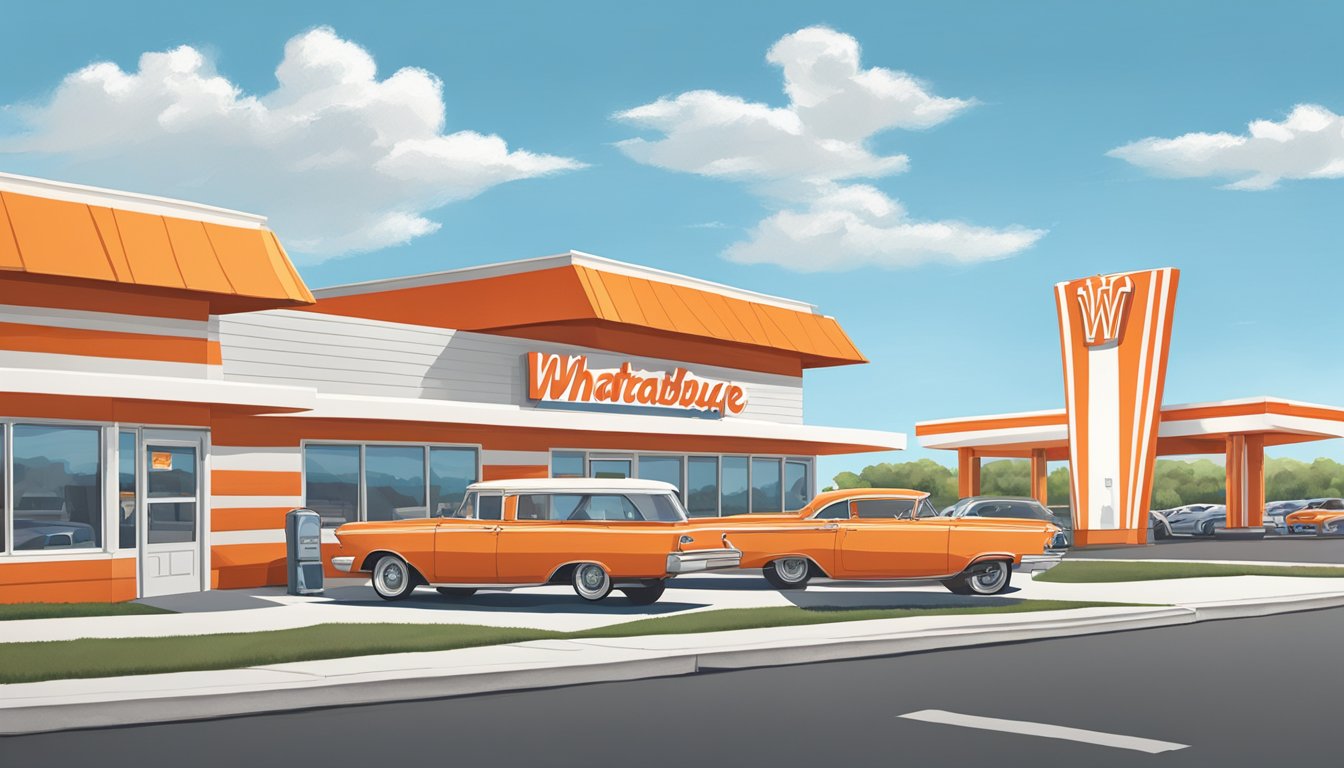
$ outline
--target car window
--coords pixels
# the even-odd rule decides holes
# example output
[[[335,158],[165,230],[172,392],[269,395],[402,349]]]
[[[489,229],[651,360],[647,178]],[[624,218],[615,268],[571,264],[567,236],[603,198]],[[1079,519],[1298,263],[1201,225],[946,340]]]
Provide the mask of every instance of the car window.
[[[916,517],[927,518],[939,516],[937,510],[927,498],[923,498],[919,503]]]
[[[966,512],[966,516],[991,518],[1006,517],[1004,505],[997,503],[982,503],[974,506]]]
[[[1009,517],[1027,519],[1051,520],[1052,516],[1048,512],[1034,504],[1027,502],[1014,502],[1007,505],[1008,513],[1004,517]]]
[[[850,516],[849,509],[849,505],[847,501],[838,501],[827,506],[813,516],[814,519],[823,519],[827,520],[840,519],[848,519]]]
[[[1320,508],[1330,510],[1344,510],[1344,500],[1336,499],[1329,499]]]
[[[487,495],[479,497],[477,504],[477,511],[479,519],[486,520],[502,520],[503,498],[501,495]]]
[[[516,519],[521,521],[526,520],[544,520],[549,519],[549,496],[541,494],[525,494],[518,496],[517,502]]]
[[[590,495],[586,503],[569,519],[576,519],[616,521],[644,520],[643,516],[629,499],[622,495],[610,494]]]
[[[861,519],[910,519],[915,505],[915,499],[869,499],[854,502],[857,508],[857,516]]]
[[[503,500],[502,495],[488,495],[482,496],[476,493],[469,493],[464,498],[462,503],[452,517],[457,518],[471,519],[502,520]]]

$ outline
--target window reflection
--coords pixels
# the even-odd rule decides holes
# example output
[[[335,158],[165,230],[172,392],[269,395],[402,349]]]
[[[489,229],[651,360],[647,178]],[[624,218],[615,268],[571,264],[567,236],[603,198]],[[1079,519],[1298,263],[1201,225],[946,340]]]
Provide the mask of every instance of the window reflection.
[[[394,446],[366,446],[365,451],[365,466],[366,520],[382,521],[426,516],[424,465],[424,449],[420,447]]]
[[[138,479],[136,470],[137,450],[137,437],[134,431],[120,431],[118,438],[118,510],[119,548],[130,549],[137,547],[136,520],[137,487]]]
[[[739,456],[725,456],[722,460],[722,515],[746,514],[750,511],[748,493],[748,458]]]
[[[751,462],[751,512],[756,513],[780,512],[782,508],[781,479],[780,473],[781,463],[779,459],[753,458]]]
[[[451,448],[431,447],[429,451],[430,473],[430,506],[436,516],[450,515],[459,507],[466,491],[466,487],[477,480],[477,450],[469,448]]]
[[[305,505],[320,515],[324,527],[335,527],[358,519],[359,499],[359,447],[351,445],[307,445],[304,450],[305,472]]]
[[[101,474],[101,441],[99,428],[19,424],[13,427],[13,549],[17,551],[100,547],[102,543]]]

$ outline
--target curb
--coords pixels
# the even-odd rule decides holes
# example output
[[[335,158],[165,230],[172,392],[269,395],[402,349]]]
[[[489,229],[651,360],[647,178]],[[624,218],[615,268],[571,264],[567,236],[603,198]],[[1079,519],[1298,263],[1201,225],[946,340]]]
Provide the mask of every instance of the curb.
[[[330,682],[280,689],[73,704],[44,705],[0,711],[0,736],[24,735],[93,728],[192,721],[316,709],[445,698],[519,690],[686,675],[696,672],[695,656],[667,657],[535,669],[391,679],[362,682]]]
[[[315,676],[309,681],[268,689],[175,696],[127,698],[95,702],[50,704],[0,709],[0,737],[93,728],[187,721],[280,712],[456,697],[480,694],[686,675],[704,671],[733,670],[910,654],[920,652],[1184,625],[1205,621],[1256,617],[1344,606],[1344,592],[1278,598],[1272,601],[1226,601],[1187,607],[1136,608],[1120,613],[1077,615],[1077,608],[1058,618],[919,631],[889,632],[882,635],[807,642],[803,645],[776,640],[745,647],[708,651],[683,650],[645,651],[646,657],[594,663],[579,663],[508,670],[455,673],[449,668],[417,670],[417,676],[387,673],[382,679],[357,681]],[[603,646],[589,641],[573,641],[575,649],[593,651]]]

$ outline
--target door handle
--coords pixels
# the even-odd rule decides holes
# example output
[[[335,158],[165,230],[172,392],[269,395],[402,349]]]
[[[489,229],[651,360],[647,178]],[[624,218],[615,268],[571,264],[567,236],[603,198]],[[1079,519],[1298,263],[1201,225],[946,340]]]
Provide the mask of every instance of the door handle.
[[[831,522],[832,523],[827,523],[821,526],[820,530],[835,530],[839,527],[837,523]]]

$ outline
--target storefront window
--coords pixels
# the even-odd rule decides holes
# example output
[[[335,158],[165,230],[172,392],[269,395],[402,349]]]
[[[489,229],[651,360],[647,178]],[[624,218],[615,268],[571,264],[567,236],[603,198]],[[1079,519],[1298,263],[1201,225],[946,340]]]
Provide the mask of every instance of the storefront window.
[[[751,512],[756,513],[780,512],[782,508],[781,479],[781,463],[779,459],[761,458],[753,458],[751,462]]]
[[[581,452],[565,451],[555,451],[552,456],[552,477],[559,478],[573,478],[585,476],[585,454]]]
[[[13,430],[13,547],[14,551],[100,547],[102,542],[101,473],[101,441],[99,428],[37,425],[14,425]]]
[[[790,511],[796,511],[805,506],[810,499],[809,463],[789,460],[785,462],[785,488],[784,509]]]
[[[692,456],[688,458],[687,471],[688,478],[687,491],[687,512],[691,517],[717,516],[719,498],[718,457]]]
[[[336,527],[344,523],[357,520],[359,508],[360,447],[352,445],[307,445],[304,450],[305,474],[305,505],[321,515],[323,527]]]
[[[462,502],[467,486],[477,481],[477,450],[469,448],[447,448],[431,447],[429,451],[430,481],[430,508],[435,516],[447,516],[455,512]]]
[[[631,461],[627,459],[608,459],[590,458],[589,465],[591,476],[595,478],[620,479],[631,477]]]
[[[6,549],[6,533],[7,527],[5,516],[5,512],[7,508],[6,499],[6,480],[8,463],[5,459],[5,425],[0,423],[0,553],[4,553]]]
[[[656,455],[643,455],[638,458],[638,466],[639,478],[670,483],[676,487],[679,495],[683,494],[684,490],[682,480],[682,457],[678,456]]]
[[[425,502],[424,449],[420,447],[398,446],[366,446],[365,454],[366,520],[377,521],[422,517],[427,515]]]
[[[749,503],[748,462],[747,457],[735,456],[724,456],[722,460],[722,515],[747,514],[750,510]]]
[[[118,507],[119,547],[123,549],[134,549],[137,545],[136,521],[137,487],[138,479],[136,469],[137,447],[136,433],[132,431],[120,431],[118,442],[118,482],[119,486]]]

